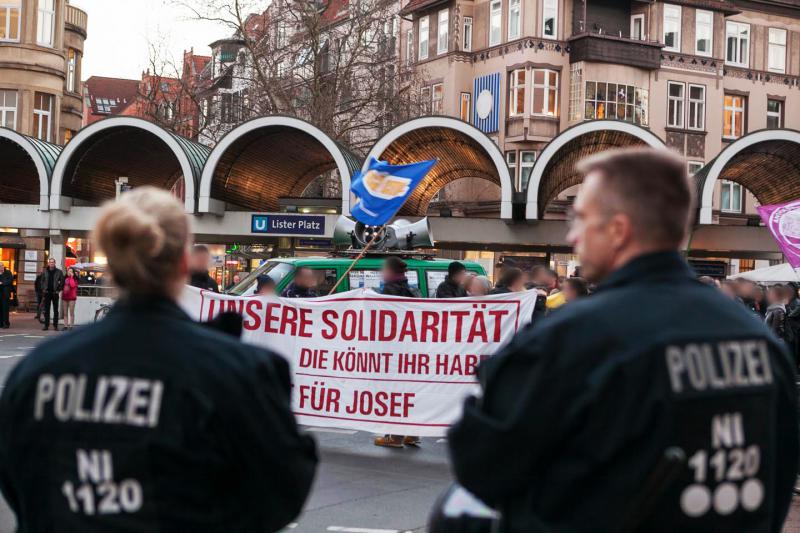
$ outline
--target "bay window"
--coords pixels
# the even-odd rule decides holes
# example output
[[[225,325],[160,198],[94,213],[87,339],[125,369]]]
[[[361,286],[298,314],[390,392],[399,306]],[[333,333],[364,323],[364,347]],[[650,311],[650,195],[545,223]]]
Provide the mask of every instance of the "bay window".
[[[671,51],[680,52],[681,44],[681,7],[676,5],[665,4],[663,16],[663,41],[665,45],[664,50]]]
[[[543,28],[542,32],[544,37],[556,38],[557,34],[558,10],[558,0],[543,0]]]
[[[68,51],[67,66],[67,88],[66,86],[68,92],[76,92],[76,59],[77,61],[76,52],[74,49],[70,48]]]
[[[678,82],[668,82],[668,109],[667,126],[677,128],[684,128],[684,114],[685,84]]]
[[[521,0],[509,0],[508,27],[508,39],[511,40],[518,38],[520,36],[521,12]]]
[[[446,9],[440,11],[438,15],[437,49],[437,54],[442,54],[447,52],[448,48],[449,24],[449,11]]]
[[[52,47],[54,42],[55,20],[55,0],[38,0],[37,27],[37,44],[45,46]]]
[[[419,60],[428,59],[429,37],[429,20],[428,16],[419,18],[418,35],[418,42],[419,44],[418,53]]]
[[[501,18],[502,2],[499,0],[493,0],[490,4],[490,21],[489,42],[489,46],[493,46],[499,44],[501,40]]]
[[[727,94],[724,97],[724,113],[723,138],[736,139],[742,136],[744,132],[744,116],[746,103],[744,96]]]
[[[633,86],[614,83],[591,81],[585,81],[584,117],[586,120],[601,119],[613,119],[622,120],[644,126],[648,126],[648,111],[649,93],[647,89],[638,88]]]
[[[532,114],[553,117],[558,117],[558,80],[559,72],[547,69],[533,69],[533,97]]]
[[[785,29],[769,28],[768,39],[768,70],[774,72],[785,73],[786,69],[786,53],[787,33]]]
[[[695,24],[695,54],[703,56],[711,56],[713,48],[713,12],[700,10],[697,10]]]
[[[525,90],[525,81],[526,69],[516,69],[511,72],[509,87],[509,116],[516,116],[524,114]]]
[[[13,90],[0,90],[0,127],[3,127],[11,129],[16,129],[17,101],[17,92]]]
[[[750,24],[728,21],[726,24],[726,63],[735,66],[748,67],[749,63],[749,40]]]
[[[706,87],[702,85],[689,84],[688,107],[688,128],[695,130],[704,130],[705,108],[705,101]]]
[[[36,92],[34,100],[33,133],[36,138],[49,142],[51,142],[52,134],[52,124],[53,96],[45,93]]]
[[[0,0],[0,41],[19,41],[21,18],[20,16],[21,10],[20,0]]]

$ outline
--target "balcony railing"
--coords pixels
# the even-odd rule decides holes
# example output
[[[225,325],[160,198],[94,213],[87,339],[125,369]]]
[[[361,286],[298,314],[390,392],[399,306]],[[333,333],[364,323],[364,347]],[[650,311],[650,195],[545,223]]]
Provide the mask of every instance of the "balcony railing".
[[[661,50],[663,44],[655,42],[630,39],[616,36],[590,33],[577,34],[569,39],[570,51],[570,62],[589,61],[619,64],[632,66],[652,70],[659,69],[661,60]]]
[[[88,15],[80,9],[71,5],[66,5],[65,23],[68,28],[81,33],[86,37],[87,31]]]

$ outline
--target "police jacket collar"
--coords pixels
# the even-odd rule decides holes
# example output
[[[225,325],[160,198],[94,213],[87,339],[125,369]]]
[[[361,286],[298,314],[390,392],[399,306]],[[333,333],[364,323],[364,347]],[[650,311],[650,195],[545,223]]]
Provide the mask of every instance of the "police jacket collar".
[[[692,279],[692,272],[689,266],[678,252],[670,251],[644,254],[633,259],[612,274],[598,285],[598,291],[605,290],[638,282],[650,282],[658,280]]]
[[[164,296],[144,297],[131,297],[129,296],[120,298],[110,311],[109,314],[114,315],[126,313],[146,314],[163,316],[180,320],[190,320],[187,314],[178,306],[176,302]]]

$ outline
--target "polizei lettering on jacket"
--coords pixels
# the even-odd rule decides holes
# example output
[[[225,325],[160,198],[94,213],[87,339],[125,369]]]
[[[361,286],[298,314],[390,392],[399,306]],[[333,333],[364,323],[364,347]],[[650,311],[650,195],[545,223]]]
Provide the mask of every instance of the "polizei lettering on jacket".
[[[668,346],[665,353],[667,368],[669,374],[672,390],[676,393],[691,391],[704,391],[768,385],[774,381],[766,340],[744,340],[742,341],[726,341],[715,343],[691,343],[680,346]]]
[[[34,419],[41,420],[50,414],[59,422],[84,422],[128,425],[142,427],[157,427],[164,387],[162,381],[120,376],[100,376],[91,379],[96,382],[92,391],[88,386],[90,379],[84,374],[66,374],[58,376],[43,373],[38,380],[34,405]]]

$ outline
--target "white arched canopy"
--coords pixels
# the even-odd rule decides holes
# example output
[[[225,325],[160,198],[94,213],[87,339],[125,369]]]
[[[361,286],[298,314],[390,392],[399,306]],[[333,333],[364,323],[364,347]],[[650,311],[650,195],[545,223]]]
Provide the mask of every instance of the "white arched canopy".
[[[472,125],[454,118],[439,116],[432,116],[414,119],[397,126],[377,141],[370,151],[363,166],[365,171],[371,158],[387,161],[392,164],[404,164],[437,158],[437,163],[428,175],[411,195],[399,213],[409,215],[424,215],[430,200],[447,184],[462,178],[483,178],[501,187],[501,219],[511,219],[514,186],[501,151],[491,139]]]
[[[40,210],[47,210],[49,206],[49,191],[50,179],[57,157],[61,151],[61,147],[30,137],[20,134],[12,129],[0,128],[0,158],[3,162],[3,167],[0,171],[0,202],[9,203],[25,203],[38,204]]]
[[[757,131],[742,137],[728,146],[710,163],[696,175],[700,197],[699,224],[709,224],[713,223],[713,201],[716,182],[721,179],[737,182],[754,194],[761,204],[773,204],[786,202],[800,198],[800,132],[787,129],[770,129]]]
[[[240,125],[228,133],[211,152],[201,177],[199,191],[199,212],[223,214],[227,203],[253,210],[274,211],[278,209],[278,198],[299,195],[316,177],[335,169],[340,177],[342,196],[342,214],[349,214],[349,194],[351,177],[360,167],[360,160],[315,126],[300,119],[284,116],[267,116],[253,119]]]
[[[541,153],[533,168],[528,185],[526,205],[526,219],[537,219],[543,217],[545,204],[561,191],[580,182],[580,177],[575,174],[574,165],[583,157],[609,149],[626,146],[647,145],[656,148],[664,148],[665,144],[660,138],[648,130],[632,123],[614,120],[595,120],[580,123],[566,130],[553,139]]]
[[[167,189],[182,176],[184,183],[186,213],[195,213],[197,184],[210,150],[206,147],[168,131],[153,123],[135,117],[112,117],[94,123],[80,130],[64,149],[57,161],[53,174],[50,195],[50,209],[69,210],[73,197],[96,203],[114,197],[114,180],[119,177],[128,177],[132,186],[151,185]]]

